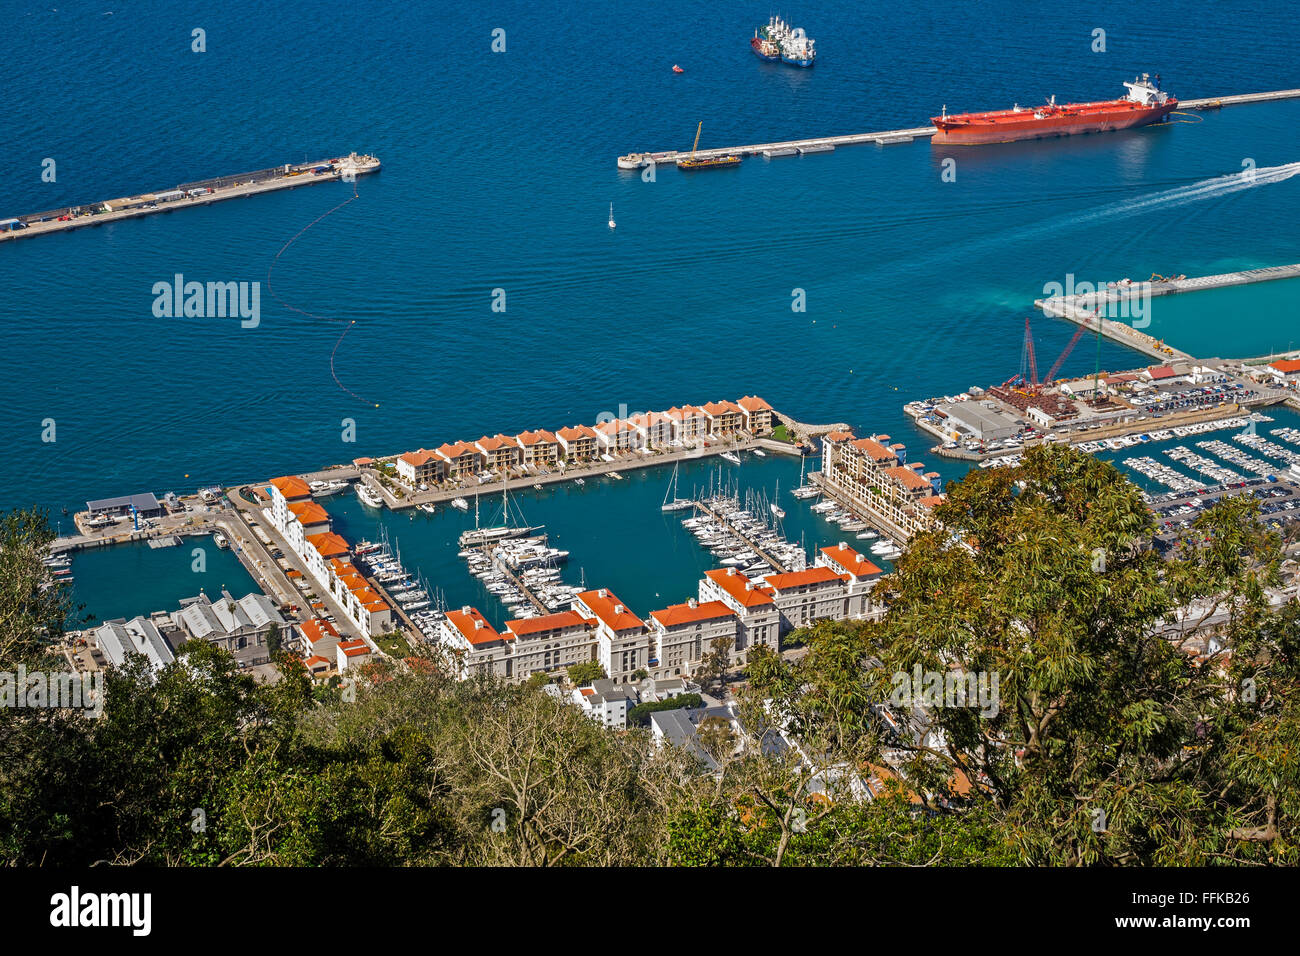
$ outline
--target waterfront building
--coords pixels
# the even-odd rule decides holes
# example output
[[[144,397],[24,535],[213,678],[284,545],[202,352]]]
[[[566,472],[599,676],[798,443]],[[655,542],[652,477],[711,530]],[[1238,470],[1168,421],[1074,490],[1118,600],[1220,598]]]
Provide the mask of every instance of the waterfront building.
[[[345,614],[361,631],[363,635],[375,636],[391,631],[395,623],[395,616],[392,608],[369,584],[345,557],[335,557],[330,560],[327,580],[325,586],[330,594],[343,610]]]
[[[187,640],[202,640],[228,651],[245,667],[265,663],[270,660],[267,637],[273,625],[288,639],[287,623],[269,597],[260,593],[251,593],[236,601],[228,591],[223,590],[219,599],[214,601],[203,593],[183,601],[180,610],[171,615],[173,622],[182,629]]]
[[[763,644],[778,651],[781,631],[781,616],[774,600],[774,592],[770,586],[752,581],[733,567],[708,570],[699,583],[698,597],[700,604],[719,601],[731,609],[737,616],[736,644],[733,653],[738,663],[743,663],[745,651],[757,644]]]
[[[449,610],[439,623],[440,643],[450,651],[453,675],[459,679],[466,679],[472,676],[485,675],[507,678],[513,677],[507,637],[497,632],[476,608],[467,605],[457,610]]]
[[[133,512],[141,518],[151,518],[161,516],[164,510],[153,493],[141,493],[132,495],[88,501],[87,510],[91,516],[105,514],[111,517],[130,517]]]
[[[441,481],[447,476],[449,462],[436,452],[421,448],[417,451],[405,453],[396,459],[396,469],[398,476],[412,486],[423,484],[431,484]]]
[[[475,443],[475,447],[481,452],[487,468],[499,471],[506,471],[523,462],[523,450],[516,440],[500,433],[494,436],[484,436]]]
[[[522,462],[524,466],[532,469],[553,468],[558,462],[561,452],[561,447],[555,434],[547,430],[523,431],[515,439],[522,450]]]
[[[878,435],[865,439],[855,439],[848,433],[841,432],[826,436],[823,441],[823,465],[819,480],[834,495],[875,523],[882,524],[890,535],[906,542],[912,535],[934,527],[933,508],[942,501],[936,472],[923,473],[924,466],[919,462],[909,466],[901,464],[900,446],[885,447],[888,436]]]
[[[1300,360],[1278,360],[1272,362],[1266,367],[1268,371],[1278,383],[1289,385],[1300,382]]]
[[[644,437],[646,444],[652,447],[666,447],[673,441],[677,439],[678,423],[672,416],[665,412],[646,412],[631,416],[630,420]]]
[[[584,425],[577,425],[560,429],[556,434],[559,443],[564,452],[566,460],[570,462],[591,460],[597,457],[599,453],[599,443],[597,433],[591,427]]]
[[[729,435],[739,431],[744,427],[745,415],[741,408],[735,403],[728,401],[706,403],[701,409],[708,420],[709,434],[718,437]]]
[[[645,447],[646,441],[643,431],[630,419],[615,419],[597,424],[595,431],[600,451],[613,455],[625,454],[638,448]]]
[[[465,476],[472,476],[483,470],[486,461],[482,452],[476,445],[461,441],[454,444],[443,444],[435,451],[447,462],[446,475],[450,478],[459,478]]]
[[[708,416],[701,408],[691,405],[686,405],[679,407],[673,407],[663,414],[675,418],[678,422],[678,438],[684,441],[688,441],[703,438],[709,434],[710,420]]]
[[[314,535],[329,532],[331,527],[330,517],[324,508],[312,500],[287,503],[288,510],[301,527],[304,535]]]
[[[686,602],[651,612],[649,623],[652,653],[649,670],[652,678],[677,678],[691,673],[711,650],[713,641],[729,637],[734,643],[738,637],[739,621],[735,611],[722,601],[700,601],[691,599]]]
[[[88,636],[89,642],[99,650],[112,666],[122,666],[130,654],[142,654],[147,660],[152,671],[156,673],[174,660],[174,649],[163,636],[156,624],[149,618],[138,616],[130,620],[109,621],[92,630]]]
[[[744,429],[755,435],[761,435],[769,433],[773,430],[775,423],[773,409],[765,400],[756,396],[745,396],[736,403],[742,411]]]
[[[781,618],[780,628],[782,635],[798,628],[807,627],[819,620],[842,620],[855,616],[850,609],[850,589],[857,586],[849,578],[822,564],[801,571],[764,575],[764,581],[771,590],[772,599]],[[855,605],[860,608],[866,588],[853,595]]]
[[[311,489],[307,482],[298,476],[282,476],[271,480],[270,486],[277,491],[287,502],[311,500]]]
[[[512,619],[505,625],[510,646],[506,649],[514,658],[512,670],[515,681],[524,681],[536,672],[552,672],[565,669],[575,664],[597,660],[599,647],[596,632],[597,622],[570,610],[526,619]]]
[[[647,668],[650,655],[649,641],[644,622],[627,608],[610,590],[602,588],[579,593],[571,608],[586,618],[594,618],[597,622],[598,658],[609,678],[620,683],[628,683],[636,671]]]

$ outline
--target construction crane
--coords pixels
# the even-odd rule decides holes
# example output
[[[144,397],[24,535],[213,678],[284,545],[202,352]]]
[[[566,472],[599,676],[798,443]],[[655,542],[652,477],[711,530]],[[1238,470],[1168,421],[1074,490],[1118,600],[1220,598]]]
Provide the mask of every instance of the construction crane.
[[[1079,325],[1070,341],[1051,367],[1041,383],[1038,379],[1035,350],[1031,332],[1030,319],[1026,317],[1022,348],[1021,371],[1003,383],[1002,388],[1011,388],[1028,396],[1032,396],[1040,394],[1044,386],[1049,385],[1087,328],[1085,325]]]
[[[1087,329],[1085,325],[1079,324],[1073,336],[1062,353],[1045,376],[1043,384],[1048,385],[1054,380],[1056,374],[1083,334]]]
[[[702,129],[702,121],[700,121],[697,127],[697,133],[693,145],[690,157],[691,162],[695,160],[698,143]]]

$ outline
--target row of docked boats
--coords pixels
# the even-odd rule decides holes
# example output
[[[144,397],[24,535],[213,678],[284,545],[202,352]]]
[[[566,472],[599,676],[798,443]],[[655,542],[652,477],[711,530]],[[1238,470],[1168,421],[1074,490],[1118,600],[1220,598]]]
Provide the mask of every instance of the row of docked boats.
[[[66,553],[50,554],[42,559],[42,563],[49,575],[48,579],[42,583],[42,589],[57,585],[71,584],[74,580],[71,568],[71,559]]]
[[[542,614],[531,599],[536,599],[550,612],[561,611],[573,603],[579,591],[561,580],[559,566],[568,560],[569,552],[549,545],[545,534],[502,541],[480,548],[470,548],[460,551],[459,556],[465,559],[472,574],[477,577],[488,592],[499,599],[515,618],[532,618]]]
[[[880,557],[891,561],[901,556],[901,549],[887,538],[882,536],[864,520],[835,501],[828,499],[811,506],[811,510],[824,520],[837,524],[842,531],[856,534],[857,539],[875,542],[870,547],[871,552]]]
[[[433,607],[434,600],[428,587],[418,576],[411,575],[402,564],[400,557],[400,548],[390,547],[386,537],[379,542],[364,541],[357,546],[354,553],[369,575],[379,583],[399,608],[409,616]]]
[[[702,499],[702,513],[682,521],[683,526],[695,536],[701,545],[718,558],[721,565],[736,568],[751,578],[781,570],[802,570],[807,567],[807,556],[802,546],[786,539],[767,515],[772,514],[765,498],[752,490],[748,491],[743,502],[738,493],[724,490]],[[774,567],[772,561],[778,562],[783,568]]]

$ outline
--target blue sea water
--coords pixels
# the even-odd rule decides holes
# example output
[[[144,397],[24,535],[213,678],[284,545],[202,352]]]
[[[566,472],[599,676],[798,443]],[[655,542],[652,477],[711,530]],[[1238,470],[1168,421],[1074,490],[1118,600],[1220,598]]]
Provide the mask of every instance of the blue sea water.
[[[770,10],[751,3],[560,4],[513,1],[460,7],[378,2],[327,11],[232,0],[223,4],[98,2],[7,5],[6,38],[25,66],[7,75],[0,218],[355,149],[380,155],[384,171],[357,183],[358,198],[304,233],[275,263],[275,293],[318,319],[286,309],[263,289],[261,325],[244,330],[237,320],[154,318],[152,285],[172,278],[261,282],[285,243],[351,192],[339,182],[0,246],[6,340],[0,371],[7,464],[0,475],[0,506],[80,507],[90,497],[234,482],[488,433],[595,420],[598,414],[757,393],[803,421],[841,420],[927,447],[900,412],[905,400],[1003,380],[1018,369],[1023,321],[1046,282],[1179,272],[1191,275],[1300,260],[1300,177],[1173,202],[1157,197],[1225,174],[1300,161],[1300,100],[1227,108],[1167,127],[981,150],[868,146],[690,176],[664,168],[652,183],[614,168],[617,154],[688,146],[701,120],[704,146],[923,125],[937,111],[1110,97],[1137,71],[1161,72],[1165,87],[1183,98],[1300,86],[1300,44],[1294,31],[1258,25],[1291,22],[1288,4],[1252,6],[1249,17],[1183,0],[1147,5],[1070,1],[1052,5],[826,2],[784,12],[818,41],[819,64],[807,72],[757,60],[746,41]],[[1225,356],[1294,337],[1294,298],[1255,311],[1261,286],[1229,291],[1236,321],[1204,325],[1190,342]],[[1076,348],[1063,372],[1142,365],[1141,356],[1109,342]],[[1055,360],[1074,327],[1033,315],[1041,367]],[[607,559],[636,548],[594,524]],[[206,30],[206,53],[190,52],[193,29]],[[44,158],[57,161],[57,182],[40,181]],[[506,290],[507,311],[492,312],[492,289]],[[1096,28],[1106,30],[1107,52],[1090,51]],[[491,52],[493,29],[505,30],[506,52]],[[805,290],[807,312],[791,311],[794,289]],[[344,419],[356,420],[356,443],[343,442]],[[947,157],[957,160],[955,182],[940,177]],[[604,225],[612,201],[619,228]]]

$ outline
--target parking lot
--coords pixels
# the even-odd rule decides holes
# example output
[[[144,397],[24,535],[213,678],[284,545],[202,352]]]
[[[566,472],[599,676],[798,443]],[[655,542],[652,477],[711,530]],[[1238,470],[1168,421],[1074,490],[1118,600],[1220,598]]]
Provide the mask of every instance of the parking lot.
[[[1158,527],[1157,546],[1164,550],[1186,536],[1186,531],[1198,515],[1227,496],[1237,494],[1249,494],[1260,503],[1261,517],[1265,524],[1279,531],[1285,523],[1300,520],[1300,485],[1284,480],[1271,480],[1263,477],[1221,486],[1207,486],[1190,493],[1175,492],[1150,499]]]

